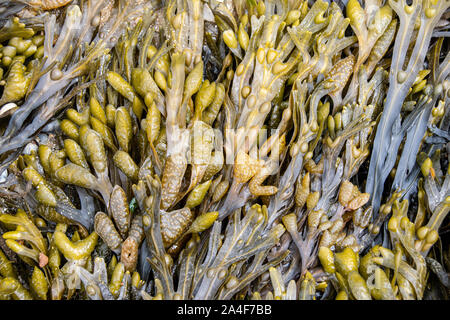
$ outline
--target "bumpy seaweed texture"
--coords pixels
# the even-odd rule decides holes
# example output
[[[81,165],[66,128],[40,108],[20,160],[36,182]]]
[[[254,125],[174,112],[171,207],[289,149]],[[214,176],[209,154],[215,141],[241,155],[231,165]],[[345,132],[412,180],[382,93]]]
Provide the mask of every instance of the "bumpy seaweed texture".
[[[372,300],[448,299],[450,249],[448,243],[448,215],[450,208],[449,124],[450,74],[448,0],[387,0],[343,1],[271,0],[247,1],[156,0],[10,1],[0,4],[0,262],[0,300],[42,300],[81,299],[102,300],[195,299]]]

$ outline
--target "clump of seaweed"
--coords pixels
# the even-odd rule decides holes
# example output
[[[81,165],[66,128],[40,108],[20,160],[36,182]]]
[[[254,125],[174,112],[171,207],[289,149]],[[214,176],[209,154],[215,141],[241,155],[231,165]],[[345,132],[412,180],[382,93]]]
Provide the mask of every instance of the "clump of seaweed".
[[[426,0],[348,1],[344,7],[335,2],[298,0],[220,1],[169,1],[123,0],[4,2],[0,22],[0,300],[54,299],[131,300],[187,299],[376,300],[448,299],[448,214],[450,209],[449,98],[448,0]]]

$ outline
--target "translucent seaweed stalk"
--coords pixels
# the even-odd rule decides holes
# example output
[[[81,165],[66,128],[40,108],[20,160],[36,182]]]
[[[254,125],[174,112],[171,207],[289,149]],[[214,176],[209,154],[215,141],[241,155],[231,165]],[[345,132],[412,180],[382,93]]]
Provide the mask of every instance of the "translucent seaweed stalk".
[[[412,6],[405,9],[407,5],[406,1],[392,1],[388,2],[400,18],[400,25],[395,42],[389,79],[390,83],[383,112],[377,128],[366,185],[366,192],[371,194],[371,202],[376,216],[380,203],[385,180],[394,165],[398,148],[402,139],[401,121],[400,114],[402,104],[422,65],[426,54],[433,30],[441,16],[450,5],[450,1],[437,1],[437,5],[429,1],[413,1]],[[410,35],[413,30],[417,18],[420,19],[420,25],[410,58],[405,67],[406,52],[412,40]],[[411,14],[406,11],[412,9]]]

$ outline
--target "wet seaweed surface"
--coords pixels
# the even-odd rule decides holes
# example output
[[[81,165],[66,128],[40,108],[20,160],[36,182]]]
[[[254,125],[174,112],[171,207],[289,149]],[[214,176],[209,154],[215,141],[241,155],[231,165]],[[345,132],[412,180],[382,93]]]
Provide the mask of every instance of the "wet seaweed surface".
[[[267,0],[10,0],[0,3],[0,300],[150,300],[173,299],[218,300],[442,300],[449,298],[450,172],[450,107],[449,0],[351,0],[347,1]]]

